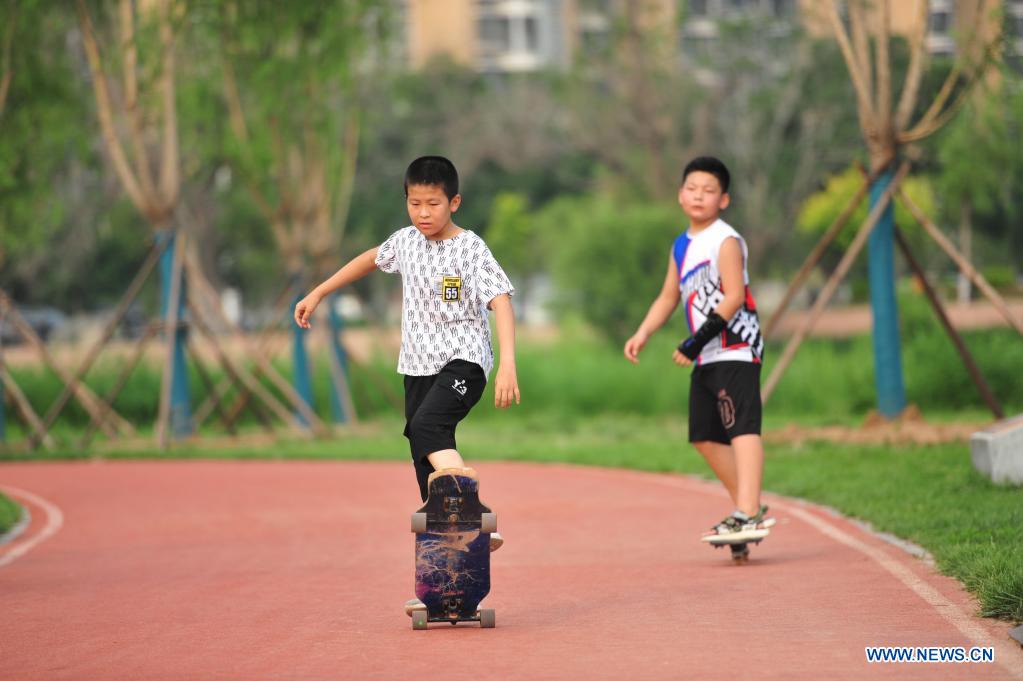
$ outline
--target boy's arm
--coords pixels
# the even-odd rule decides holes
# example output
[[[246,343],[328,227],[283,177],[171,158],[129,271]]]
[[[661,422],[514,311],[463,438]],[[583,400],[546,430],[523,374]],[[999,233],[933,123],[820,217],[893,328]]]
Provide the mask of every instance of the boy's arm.
[[[721,276],[724,298],[715,309],[718,315],[728,322],[742,306],[745,299],[746,284],[743,275],[743,260],[741,248],[738,239],[728,238],[722,243],[719,253],[718,268]]]
[[[684,340],[678,347],[678,353],[690,360],[694,360],[709,341],[727,327],[729,321],[743,305],[746,287],[743,272],[742,252],[738,239],[728,238],[722,244],[719,252],[718,263],[724,297],[714,310],[710,313],[702,326],[690,337]]]
[[[515,342],[514,313],[509,294],[500,294],[491,301],[488,306],[495,311],[499,351],[499,364],[495,384],[495,406],[502,408],[509,407],[514,399],[515,404],[520,404],[520,394],[517,382],[517,377],[515,361]]]
[[[678,305],[680,298],[680,294],[678,282],[678,268],[672,253],[669,257],[667,273],[661,291],[650,307],[647,314],[634,335],[625,344],[624,353],[627,359],[634,363],[638,363],[638,355],[652,334],[668,320]]]
[[[295,306],[294,319],[299,326],[307,329],[312,327],[309,321],[311,315],[323,298],[340,289],[369,274],[377,268],[375,261],[379,247],[374,247],[355,257],[330,277],[316,287],[302,300]]]

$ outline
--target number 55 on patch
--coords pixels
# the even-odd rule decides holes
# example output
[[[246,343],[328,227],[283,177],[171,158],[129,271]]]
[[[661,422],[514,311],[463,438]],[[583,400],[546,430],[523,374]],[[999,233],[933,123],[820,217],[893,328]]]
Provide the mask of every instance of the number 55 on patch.
[[[460,277],[454,276],[443,276],[442,283],[443,300],[446,302],[455,302],[461,300],[462,281]]]

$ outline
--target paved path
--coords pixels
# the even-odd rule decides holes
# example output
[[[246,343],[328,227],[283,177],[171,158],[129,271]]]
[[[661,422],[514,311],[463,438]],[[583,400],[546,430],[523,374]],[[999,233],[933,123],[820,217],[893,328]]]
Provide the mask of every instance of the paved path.
[[[702,529],[729,509],[719,487],[688,478],[577,467],[487,463],[479,465],[483,499],[497,510],[506,545],[494,557],[494,590],[486,603],[497,610],[497,628],[434,626],[427,632],[413,631],[400,606],[413,590],[410,512],[418,505],[411,468],[400,464],[272,462],[108,462],[1,465],[0,486],[30,507],[33,522],[19,538],[0,547],[0,679],[148,680],[265,679],[730,679],[1022,679],[1023,653],[1006,635],[1008,626],[971,617],[976,607],[953,580],[937,576],[920,561],[829,514],[791,501],[770,499],[780,524],[744,568],[695,540]],[[994,664],[867,664],[864,649],[869,645],[995,647]]]

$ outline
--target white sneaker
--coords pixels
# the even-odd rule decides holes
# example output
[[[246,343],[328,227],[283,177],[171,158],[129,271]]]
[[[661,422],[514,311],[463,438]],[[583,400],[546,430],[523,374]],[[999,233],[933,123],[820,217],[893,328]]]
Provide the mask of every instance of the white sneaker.
[[[774,519],[764,517],[768,509],[767,506],[761,506],[760,511],[756,516],[750,517],[737,515],[738,511],[728,516],[716,525],[706,534],[700,540],[712,544],[738,544],[750,541],[757,541],[767,536],[770,532],[769,528],[776,524]]]
[[[405,612],[410,618],[414,612],[418,610],[426,611],[426,606],[421,600],[417,598],[409,599],[405,604]]]

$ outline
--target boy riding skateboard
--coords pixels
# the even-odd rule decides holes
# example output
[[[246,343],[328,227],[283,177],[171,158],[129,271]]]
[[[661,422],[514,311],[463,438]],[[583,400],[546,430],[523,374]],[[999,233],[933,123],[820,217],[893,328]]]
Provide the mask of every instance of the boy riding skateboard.
[[[428,477],[436,471],[466,468],[456,447],[455,428],[481,398],[494,361],[487,310],[495,311],[500,360],[495,379],[495,406],[502,409],[520,401],[515,362],[514,315],[510,299],[515,289],[481,237],[456,225],[452,219],[461,202],[458,174],[450,160],[439,156],[424,156],[413,161],[406,170],[404,181],[407,211],[412,224],[393,233],[385,242],[359,255],[318,286],[296,305],[294,316],[299,327],[310,328],[309,317],[325,297],[376,270],[401,274],[403,297],[400,352],[397,371],[404,375],[406,425],[403,432],[410,444],[412,460],[423,502],[428,498]],[[504,541],[496,532],[490,535],[491,551],[499,547]],[[408,614],[424,605],[416,598],[405,604]]]
[[[651,335],[668,320],[682,300],[689,334],[674,351],[672,359],[680,368],[695,365],[691,375],[689,398],[689,441],[701,453],[730,495],[735,510],[711,528],[703,540],[715,545],[729,544],[736,561],[746,560],[749,542],[760,542],[768,533],[774,519],[764,518],[768,508],[759,504],[764,456],[761,438],[761,403],[759,384],[764,345],[746,266],[748,254],[745,240],[719,216],[729,206],[730,173],[721,161],[712,157],[698,157],[685,166],[677,198],[690,226],[674,240],[662,289],[635,334],[624,345],[624,356],[634,364]]]

